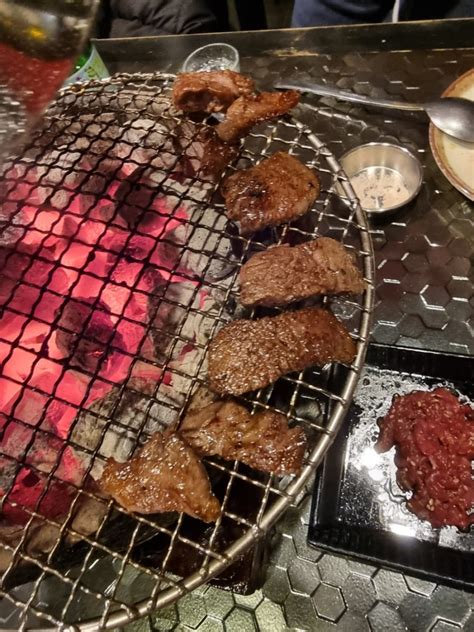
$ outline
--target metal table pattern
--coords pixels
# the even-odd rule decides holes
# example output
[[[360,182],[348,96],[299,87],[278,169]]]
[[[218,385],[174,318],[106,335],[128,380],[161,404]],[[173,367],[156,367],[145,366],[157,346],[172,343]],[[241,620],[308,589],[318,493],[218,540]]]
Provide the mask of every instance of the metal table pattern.
[[[448,183],[437,167],[429,149],[427,119],[419,114],[396,114],[313,97],[306,97],[298,115],[337,156],[358,144],[374,141],[399,142],[417,153],[424,165],[424,184],[421,194],[410,207],[384,221],[372,225],[377,271],[377,302],[373,338],[376,342],[409,346],[455,353],[474,353],[474,277],[472,263],[474,252],[474,206]],[[239,631],[281,632],[302,630],[373,631],[453,632],[457,630],[474,631],[474,595],[347,559],[323,553],[309,547],[306,542],[310,503],[309,487],[300,505],[289,511],[277,526],[274,549],[263,589],[247,597],[206,586],[153,617],[128,626],[128,630],[196,630],[200,632]],[[295,48],[265,49],[265,34],[260,34],[262,41],[252,53],[241,58],[241,71],[251,73],[260,87],[268,87],[288,73],[305,81],[316,80],[368,95],[419,101],[439,94],[456,78],[474,66],[474,49],[378,51],[321,52]],[[176,70],[176,61],[164,57],[160,70]],[[239,35],[234,35],[225,38],[239,48]]]
[[[426,118],[418,114],[399,114],[311,97],[303,100],[309,105],[302,107],[300,115],[337,157],[359,143],[374,141],[398,142],[417,152],[424,165],[425,184],[414,205],[382,223],[372,224],[377,270],[377,302],[373,337],[374,341],[450,352],[474,354],[474,276],[472,264],[474,253],[474,206],[451,186],[439,171],[429,149]],[[309,487],[300,505],[289,511],[277,527],[271,562],[263,589],[246,598],[206,586],[153,617],[131,625],[126,629],[135,630],[263,631],[303,630],[380,631],[450,632],[456,630],[474,631],[474,595],[310,549],[306,542],[310,495]],[[463,45],[454,34],[456,28],[469,32],[464,20],[458,23],[432,27],[444,35],[438,46],[423,47],[427,26],[404,27],[399,49],[395,50],[394,26],[378,27],[366,39],[367,27],[345,31],[353,47],[341,43],[337,29],[313,29],[301,39],[296,32],[267,33],[218,35],[241,49],[241,71],[251,73],[262,88],[285,76],[322,81],[365,94],[420,101],[441,93],[453,80],[474,66],[474,48],[454,48]],[[158,43],[159,57],[150,42],[137,43],[127,56],[112,52],[118,43],[106,42],[102,48],[106,62],[122,70],[176,70],[179,64],[176,47],[193,48],[217,36],[191,36],[187,38],[173,38],[169,53],[164,52],[168,42]],[[410,36],[413,45],[409,51],[406,42]],[[140,59],[140,48],[147,53]]]
[[[166,630],[209,632],[296,632],[304,631],[313,632],[449,632],[474,630],[474,595],[352,560],[321,553],[307,545],[306,540],[310,506],[310,492],[309,487],[299,506],[289,510],[277,527],[276,542],[263,588],[248,596],[235,594],[210,586],[205,586],[148,619],[143,619],[126,627],[129,632],[162,632]]]

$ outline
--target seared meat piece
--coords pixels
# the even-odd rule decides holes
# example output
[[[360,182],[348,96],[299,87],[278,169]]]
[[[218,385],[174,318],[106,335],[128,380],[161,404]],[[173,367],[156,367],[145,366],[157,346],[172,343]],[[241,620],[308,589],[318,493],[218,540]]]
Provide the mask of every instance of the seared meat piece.
[[[180,428],[181,434],[200,456],[218,455],[226,459],[238,460],[258,470],[278,474],[297,474],[301,469],[306,446],[306,438],[302,429],[298,427],[290,429],[285,416],[269,411],[265,411],[252,415],[243,407],[233,402],[224,402],[220,401],[209,405],[199,411],[188,413]]]
[[[347,363],[353,361],[356,351],[355,344],[344,327],[331,312],[317,308],[307,308],[296,311],[283,313],[275,317],[265,317],[258,320],[235,320],[221,329],[211,342],[209,348],[208,378],[211,389],[217,393],[237,395],[264,387],[286,374],[295,371],[299,371],[314,365],[322,365],[335,361]]]
[[[340,243],[330,238],[323,237],[294,247],[287,245],[272,247],[253,256],[242,268],[240,274],[240,301],[244,305],[278,306],[319,294],[336,294],[346,292],[359,293],[364,290],[365,284],[350,252]]]
[[[175,140],[176,151],[180,156],[178,163],[186,177],[192,177],[197,176],[204,180],[213,182],[219,179],[226,167],[234,161],[238,154],[238,147],[222,142],[213,128],[204,126],[199,129],[195,126],[181,125],[179,129],[179,134]]]
[[[238,153],[237,148],[222,142],[217,135],[214,129],[210,128],[205,128],[198,137],[198,141],[202,142],[202,154],[200,162],[200,170],[202,176],[211,178],[213,180],[217,180],[226,168],[236,157]]]
[[[251,93],[240,97],[232,103],[228,109],[224,120],[217,127],[217,132],[220,138],[226,142],[234,143],[244,136],[250,131],[252,127],[258,123],[276,118],[285,114],[298,104],[300,96],[298,92],[291,90],[282,92],[263,92],[257,95]]]
[[[225,111],[236,99],[242,95],[252,94],[254,90],[254,81],[232,70],[222,70],[210,72],[193,72],[179,74],[174,83],[172,96],[174,105],[179,109],[185,112],[214,112]]]
[[[183,512],[206,522],[215,521],[220,514],[219,502],[213,494],[205,468],[190,446],[175,432],[167,431],[163,433],[157,433],[152,436],[135,456],[125,463],[119,463],[109,458],[98,485],[128,511],[146,514],[172,511]]]
[[[222,193],[225,199],[228,218],[240,222],[241,234],[248,234],[269,226],[275,226],[289,221],[306,213],[320,193],[320,183],[317,175],[292,156],[284,152],[278,152],[254,167],[238,171],[227,178],[222,187]]]

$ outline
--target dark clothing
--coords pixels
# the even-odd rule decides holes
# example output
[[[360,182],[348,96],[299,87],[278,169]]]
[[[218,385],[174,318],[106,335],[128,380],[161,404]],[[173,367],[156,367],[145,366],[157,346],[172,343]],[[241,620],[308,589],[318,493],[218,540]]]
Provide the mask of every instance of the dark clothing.
[[[211,2],[204,0],[104,0],[101,5],[98,27],[98,36],[103,37],[129,37],[155,35],[167,35],[183,33],[208,32],[216,31],[218,27],[216,16],[210,7]]]
[[[384,21],[389,18],[394,5],[394,0],[295,0],[292,24],[295,27],[342,24],[367,23]],[[456,17],[474,17],[474,0],[444,0],[438,3],[431,2],[427,3],[416,0],[401,0],[399,20],[426,19]]]
[[[359,23],[380,22],[385,19],[392,8],[393,4],[393,0],[296,0],[293,15],[292,25],[297,27],[325,25]]]

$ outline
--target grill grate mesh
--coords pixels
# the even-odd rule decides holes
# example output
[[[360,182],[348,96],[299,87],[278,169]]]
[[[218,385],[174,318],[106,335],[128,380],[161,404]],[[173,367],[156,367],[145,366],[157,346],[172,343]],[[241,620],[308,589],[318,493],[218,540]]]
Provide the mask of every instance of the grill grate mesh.
[[[170,105],[169,93],[173,75],[122,75],[65,90],[48,112],[45,123],[24,152],[7,163],[0,186],[1,318],[0,322],[1,386],[11,397],[2,399],[2,465],[3,511],[21,512],[22,528],[0,527],[3,544],[0,614],[17,628],[58,626],[115,627],[166,604],[217,574],[265,532],[297,495],[335,436],[352,396],[363,361],[368,340],[373,297],[373,256],[366,221],[348,181],[330,151],[293,117],[257,127],[244,142],[234,163],[216,180],[195,167],[201,131],[211,122],[184,122]],[[368,282],[368,290],[358,299],[337,298],[326,301],[356,339],[359,351],[352,366],[309,371],[282,378],[277,385],[240,398],[251,410],[275,409],[306,428],[311,447],[301,476],[278,478],[257,473],[237,463],[209,459],[206,466],[224,512],[216,525],[204,525],[184,516],[133,516],[99,496],[92,477],[111,453],[124,459],[155,430],[178,422],[197,387],[204,384],[207,341],[222,324],[238,316],[254,316],[238,305],[237,278],[241,264],[254,252],[275,243],[298,243],[322,234],[337,238],[353,250]],[[288,151],[319,171],[323,193],[305,218],[247,240],[227,222],[218,192],[221,180],[234,168],[249,166],[279,150]],[[27,501],[14,490],[23,476],[34,480],[35,502]],[[136,551],[152,537],[158,553],[150,565]],[[49,496],[56,502],[59,493],[68,497],[66,511],[58,514],[48,508]],[[25,441],[16,451],[5,448],[9,431]],[[80,456],[80,477],[73,467]],[[50,358],[52,348],[62,357]]]

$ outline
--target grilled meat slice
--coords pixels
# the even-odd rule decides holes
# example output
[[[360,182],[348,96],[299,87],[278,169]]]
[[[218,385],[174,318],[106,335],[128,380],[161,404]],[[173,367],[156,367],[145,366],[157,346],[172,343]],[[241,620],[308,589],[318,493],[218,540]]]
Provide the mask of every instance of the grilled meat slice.
[[[280,475],[300,473],[306,447],[306,437],[301,427],[289,428],[286,417],[271,411],[265,411],[252,415],[242,406],[234,402],[219,401],[211,404],[200,410],[188,413],[180,428],[181,434],[200,456],[208,456],[217,455],[230,460],[238,460],[258,470]]]
[[[252,127],[258,123],[276,118],[285,114],[298,104],[300,96],[298,92],[291,90],[281,92],[263,92],[257,95],[256,94],[248,93],[240,97],[232,103],[228,109],[224,120],[217,127],[217,132],[220,138],[226,142],[234,143],[244,136],[248,134]]]
[[[203,112],[207,113],[225,111],[239,96],[252,94],[254,90],[254,83],[251,79],[231,70],[222,70],[209,72],[192,72],[179,74],[174,82],[172,96],[174,105],[179,109],[185,112]]]
[[[222,395],[237,395],[264,387],[286,374],[295,371],[299,371],[314,365],[322,365],[334,361],[348,363],[354,359],[356,351],[355,344],[344,327],[331,312],[318,308],[307,308],[291,312],[286,312],[274,317],[266,317],[256,320],[235,320],[221,329],[211,342],[209,349],[208,378],[211,390]]]
[[[225,199],[228,217],[235,221],[239,221],[241,234],[248,234],[262,229],[268,226],[275,226],[289,221],[306,213],[320,193],[320,183],[316,174],[292,156],[284,152],[278,152],[258,165],[245,170],[240,170],[228,177],[222,186],[222,193]]]
[[[203,126],[199,128],[195,125],[191,125],[188,120],[180,126],[174,143],[175,149],[179,156],[178,164],[186,177],[192,177],[197,176],[206,181],[214,182],[218,180],[228,165],[234,161],[238,154],[238,147],[223,142],[217,135],[214,128]]]
[[[146,514],[172,511],[183,512],[206,522],[215,521],[221,513],[218,499],[213,495],[205,468],[190,446],[175,432],[167,431],[163,433],[156,433],[148,440],[137,454],[124,464],[109,458],[99,483],[100,487],[128,511]]]
[[[350,252],[340,243],[330,238],[323,237],[294,247],[287,245],[272,247],[253,256],[242,268],[240,274],[240,300],[243,305],[281,306],[319,294],[360,293],[365,289],[365,283]]]
[[[202,154],[200,166],[202,176],[217,181],[228,165],[234,161],[238,153],[237,148],[222,142],[213,128],[207,128],[201,132],[199,139],[202,143]]]

